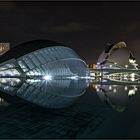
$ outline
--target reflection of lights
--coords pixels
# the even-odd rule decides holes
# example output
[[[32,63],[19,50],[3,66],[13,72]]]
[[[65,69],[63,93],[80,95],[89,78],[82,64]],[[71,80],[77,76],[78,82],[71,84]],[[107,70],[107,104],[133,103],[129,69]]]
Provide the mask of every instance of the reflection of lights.
[[[79,78],[84,79],[91,79],[91,77],[89,76],[83,76],[85,77],[82,76]]]
[[[128,65],[125,65],[125,68],[128,68]]]
[[[4,90],[8,90],[9,88],[10,87],[6,86],[5,85]]]
[[[117,92],[116,88],[114,88],[113,91],[115,94]]]
[[[96,91],[99,92],[101,90],[98,88],[96,88]]]
[[[0,102],[4,99],[0,98]]]
[[[103,83],[108,81],[104,79],[102,81]]]
[[[130,77],[134,78],[135,77],[135,73],[131,73],[130,76]]]
[[[128,89],[128,87],[126,86],[124,88],[126,92]]]
[[[71,76],[70,79],[77,80],[78,80],[78,76]]]
[[[26,74],[29,76],[34,76],[35,75],[33,71],[31,71]]]
[[[112,65],[109,65],[110,68],[112,68]]]
[[[31,83],[40,82],[42,80],[38,79],[27,79],[27,84],[28,82]]]
[[[96,85],[95,88],[96,89],[99,87]]]
[[[133,77],[129,79],[134,82],[135,80],[135,78]]]
[[[95,73],[91,72],[90,75],[90,76],[94,76],[95,78]]]
[[[9,70],[0,71],[0,75],[3,76],[17,76],[21,74],[15,69],[7,69]]]
[[[135,95],[135,91],[136,90],[132,89],[130,91],[129,89],[128,96],[130,96]]]
[[[49,81],[47,80],[52,80],[52,76],[50,75],[45,75],[43,78],[43,79]]]
[[[88,84],[86,80],[87,86],[88,87],[90,86],[89,82]]]
[[[19,84],[20,84],[21,80],[17,78],[0,78],[0,83],[6,83],[12,85],[10,86],[15,86]]]
[[[110,90],[112,90],[112,86],[110,84],[109,89]]]
[[[134,85],[133,87],[136,92],[138,89],[135,85]]]
[[[85,78],[88,79],[95,80],[97,78],[93,77],[88,77],[90,78]]]
[[[124,80],[127,80],[128,78],[128,74],[124,74]]]

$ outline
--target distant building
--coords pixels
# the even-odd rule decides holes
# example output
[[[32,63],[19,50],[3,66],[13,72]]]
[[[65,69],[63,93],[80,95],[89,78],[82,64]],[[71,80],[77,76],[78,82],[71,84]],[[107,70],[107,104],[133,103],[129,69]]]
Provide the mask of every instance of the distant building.
[[[96,64],[87,64],[87,68],[97,69],[96,68]]]
[[[99,57],[97,63],[97,67],[100,68],[122,68],[120,69],[128,68],[137,69],[138,67],[138,63],[137,65],[136,60],[132,53],[127,47],[126,43],[124,42],[120,42],[116,44],[109,45],[105,48]]]
[[[6,53],[6,52],[10,50],[10,43],[0,43],[0,56],[1,56]]]

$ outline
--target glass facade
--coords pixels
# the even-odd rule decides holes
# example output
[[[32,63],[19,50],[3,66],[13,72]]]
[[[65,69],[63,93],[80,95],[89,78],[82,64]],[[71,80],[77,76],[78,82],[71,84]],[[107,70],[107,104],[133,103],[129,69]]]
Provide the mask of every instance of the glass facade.
[[[58,76],[62,77],[67,76],[75,76],[73,75],[81,76],[85,76],[86,74],[86,63],[82,60],[79,57],[72,49],[64,47],[59,46],[57,47],[52,47],[40,49],[25,55],[17,59],[17,61],[20,66],[25,73],[29,76],[35,76],[48,75],[48,74],[53,76],[54,78]]]
[[[53,46],[51,47],[47,47],[41,48],[21,56],[16,59],[11,59],[5,62],[1,63],[0,68],[0,90],[9,94],[14,95],[36,104],[46,107],[53,108],[58,108],[65,107],[71,104],[80,96],[84,93],[87,86],[88,86],[88,82],[84,79],[80,78],[86,76],[88,72],[87,70],[86,63],[71,49],[66,47],[60,46]]]

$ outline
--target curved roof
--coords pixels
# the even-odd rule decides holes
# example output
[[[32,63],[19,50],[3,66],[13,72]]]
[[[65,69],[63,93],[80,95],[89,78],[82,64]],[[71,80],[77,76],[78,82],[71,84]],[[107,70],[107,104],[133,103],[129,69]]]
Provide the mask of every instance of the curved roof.
[[[30,41],[23,43],[22,43],[14,47],[6,53],[0,57],[0,62],[6,61],[13,58],[19,58],[19,57],[31,52],[42,48],[54,46],[65,46],[61,44],[54,41],[46,40],[32,40],[34,41]]]
[[[125,65],[129,65],[129,67],[132,67],[129,61],[131,60],[135,60],[135,59],[132,53],[127,47],[126,43],[124,42],[119,42],[119,43],[111,45],[106,48],[105,49],[101,54],[98,59],[97,63],[99,63],[99,65],[107,65],[117,63],[119,66],[124,67]]]

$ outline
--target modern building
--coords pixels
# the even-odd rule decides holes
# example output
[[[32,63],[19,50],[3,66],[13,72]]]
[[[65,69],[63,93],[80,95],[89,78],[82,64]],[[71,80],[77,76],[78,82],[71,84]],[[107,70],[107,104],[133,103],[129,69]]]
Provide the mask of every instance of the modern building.
[[[97,82],[107,82],[108,79],[118,83],[125,82],[134,83],[136,79],[135,76],[136,75],[133,71],[138,69],[135,58],[124,42],[120,42],[116,44],[110,45],[104,49],[103,53],[100,55],[96,66],[96,64],[87,65],[77,54],[74,50],[59,43],[53,41],[47,40],[36,40],[23,43],[11,48],[10,47],[9,43],[0,43],[0,90],[7,93],[11,95],[15,95],[29,101],[45,107],[58,108],[65,107],[71,104],[79,97],[84,94],[85,90],[89,85],[90,80]],[[131,72],[127,73],[123,71],[131,69]],[[107,72],[111,69],[115,70],[115,72]],[[121,71],[117,72],[116,69]]]
[[[32,102],[42,105],[51,106],[49,103],[51,101],[52,104],[56,103],[55,107],[61,107],[66,104],[69,104],[69,101],[76,99],[72,97],[77,97],[83,94],[87,86],[87,82],[84,80],[81,82],[77,81],[82,77],[85,77],[88,73],[87,69],[86,64],[72,49],[65,46],[59,43],[53,41],[45,40],[36,40],[34,41],[26,42],[16,46],[10,49],[1,56],[0,61],[0,90],[9,94],[16,95],[25,99]],[[58,82],[55,80],[61,80]]]
[[[118,42],[120,43],[109,45],[107,45],[99,57],[97,61],[97,67],[99,68],[103,68],[103,69],[107,68],[122,69],[129,68],[133,69],[137,69],[138,68],[138,64],[136,64],[136,60],[134,56],[130,50],[127,46],[125,42]]]
[[[134,56],[130,50],[127,46],[125,42],[120,42],[116,44],[109,45],[106,47],[105,48],[99,57],[97,63],[97,69],[102,69],[103,71],[101,75],[104,78],[106,78],[113,81],[121,81],[125,82],[130,81],[135,81],[137,80],[139,76],[138,65]],[[110,69],[110,71],[106,71],[106,69]],[[112,68],[112,72],[111,70]],[[100,72],[99,73],[100,75]]]

